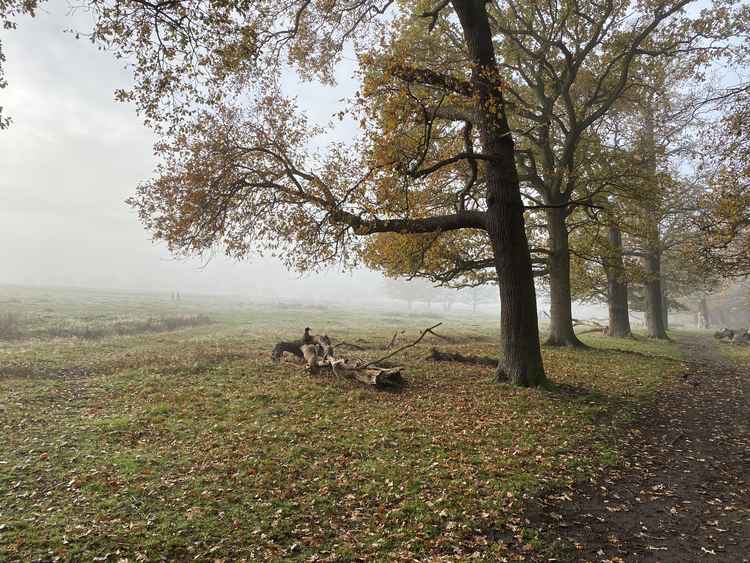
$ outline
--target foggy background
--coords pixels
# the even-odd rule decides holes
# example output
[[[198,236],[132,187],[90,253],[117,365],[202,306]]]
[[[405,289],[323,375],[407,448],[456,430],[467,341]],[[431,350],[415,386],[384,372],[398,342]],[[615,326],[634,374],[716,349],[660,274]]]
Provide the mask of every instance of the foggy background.
[[[36,286],[64,286],[210,294],[234,294],[273,302],[314,292],[315,300],[372,303],[382,300],[383,276],[367,269],[343,274],[334,268],[323,274],[299,276],[273,259],[257,257],[238,263],[219,255],[209,261],[174,259],[162,244],[154,244],[124,200],[133,193],[138,182],[151,177],[156,161],[152,153],[153,136],[130,105],[114,102],[114,89],[126,87],[132,82],[123,62],[97,49],[86,38],[77,39],[65,29],[89,30],[92,26],[86,12],[70,13],[66,6],[45,5],[35,18],[21,18],[16,31],[2,32],[8,87],[0,92],[0,103],[14,122],[0,137],[0,284]],[[317,122],[328,123],[337,107],[337,100],[352,95],[357,86],[351,78],[353,62],[339,73],[339,86],[334,89],[287,80],[288,91],[299,94],[299,103]],[[607,316],[604,307],[578,306],[577,315]],[[347,123],[336,130],[335,135],[348,139],[355,133]],[[484,311],[497,313],[497,304],[482,304]],[[540,295],[540,317],[549,304]]]

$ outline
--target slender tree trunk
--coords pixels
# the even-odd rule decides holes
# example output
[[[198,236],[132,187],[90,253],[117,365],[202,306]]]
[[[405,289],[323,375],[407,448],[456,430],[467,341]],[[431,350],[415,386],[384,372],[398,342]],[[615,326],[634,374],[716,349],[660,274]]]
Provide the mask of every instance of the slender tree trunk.
[[[609,316],[608,336],[623,338],[631,335],[631,329],[629,319],[628,284],[624,277],[624,265],[622,251],[622,238],[620,230],[616,223],[612,222],[609,227],[608,238],[610,253],[605,262],[607,279],[607,296]]]
[[[717,317],[719,325],[719,326],[723,328],[728,326],[727,325],[726,317],[724,309],[720,308],[718,309],[717,310]]]
[[[478,107],[483,118],[477,126],[483,151],[493,157],[484,164],[487,189],[487,230],[494,252],[501,306],[501,357],[497,370],[497,378],[522,386],[537,386],[545,380],[539,340],[535,290],[529,248],[524,225],[523,208],[515,161],[515,149],[506,116],[485,0],[453,0],[453,6],[463,29],[464,37],[472,63],[472,83],[477,87]]]
[[[570,263],[569,244],[565,208],[549,208],[546,213],[550,240],[550,249],[551,253],[548,258],[550,287],[550,332],[546,344],[554,346],[568,346],[583,347],[584,345],[575,334],[573,326],[571,288],[570,275]]]
[[[643,215],[645,231],[645,239],[646,253],[643,259],[646,274],[645,291],[645,298],[646,306],[645,313],[648,334],[650,338],[668,339],[664,325],[663,302],[663,296],[661,280],[661,236],[659,230],[659,212],[662,202],[662,196],[657,181],[656,141],[653,94],[643,100],[643,144],[642,149],[644,172],[651,181],[647,191],[643,195]]]
[[[647,278],[645,284],[646,317],[648,336],[652,338],[663,339],[668,339],[664,322],[661,280],[661,252],[657,250],[650,250],[644,258],[644,266]]]
[[[707,329],[711,326],[709,313],[706,295],[702,295],[699,304],[699,327]]]

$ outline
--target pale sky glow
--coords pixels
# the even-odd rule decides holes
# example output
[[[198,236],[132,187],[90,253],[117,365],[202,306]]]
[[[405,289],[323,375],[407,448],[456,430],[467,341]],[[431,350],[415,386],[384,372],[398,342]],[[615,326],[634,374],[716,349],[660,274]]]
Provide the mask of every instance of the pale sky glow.
[[[162,246],[154,245],[124,201],[132,193],[138,182],[149,177],[156,163],[152,153],[153,136],[137,116],[133,106],[114,101],[114,90],[129,85],[130,77],[122,62],[63,31],[67,28],[88,29],[86,13],[69,16],[64,4],[48,4],[36,19],[22,18],[16,31],[2,33],[9,86],[0,92],[0,103],[14,122],[0,137],[0,283],[54,284],[135,289],[282,294],[303,287],[297,275],[270,259],[258,259],[239,264],[217,256],[203,269],[200,261],[175,261]],[[352,64],[345,64],[340,74],[342,85],[335,89],[299,83],[291,76],[284,85],[300,96],[300,103],[315,121],[325,124],[340,106],[338,100],[353,93]],[[346,286],[365,292],[364,284],[380,289],[380,275],[360,272],[354,276],[333,273],[305,277],[305,283],[323,294],[339,295]],[[349,125],[336,130],[336,136],[349,137],[355,133]]]
[[[139,182],[150,177],[157,162],[152,153],[153,136],[137,115],[133,106],[114,101],[114,90],[129,86],[131,78],[122,61],[95,48],[86,38],[78,39],[63,30],[73,28],[84,31],[91,27],[86,13],[69,15],[63,3],[46,4],[35,19],[21,18],[16,31],[0,31],[7,59],[6,74],[9,86],[0,92],[0,103],[14,124],[0,134],[0,246],[0,284],[51,285],[205,293],[232,293],[274,300],[313,294],[312,299],[379,299],[383,285],[382,275],[371,271],[341,273],[334,267],[325,274],[301,276],[286,270],[277,260],[256,258],[238,263],[217,255],[206,265],[200,260],[175,260],[162,245],[155,245],[125,202]],[[349,56],[339,65],[336,89],[302,82],[288,74],[283,84],[288,93],[298,96],[299,105],[317,124],[335,123],[335,130],[317,142],[352,140],[357,131],[353,122],[338,123],[333,115],[345,107],[339,100],[351,97],[356,89],[353,58]]]

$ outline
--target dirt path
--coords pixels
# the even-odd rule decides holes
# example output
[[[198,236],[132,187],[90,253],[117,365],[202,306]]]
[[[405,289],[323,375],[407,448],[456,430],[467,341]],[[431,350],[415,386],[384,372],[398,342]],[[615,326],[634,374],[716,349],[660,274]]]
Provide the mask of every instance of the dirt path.
[[[573,561],[750,562],[750,368],[738,368],[717,355],[713,343],[703,338],[691,337],[681,339],[690,368],[677,382],[662,393],[656,404],[637,424],[639,431],[629,437],[627,461],[620,470],[608,473],[604,481],[579,485],[571,497],[558,495],[537,501],[529,516],[532,526],[541,529],[547,545],[559,553],[560,546],[569,546],[563,559]]]

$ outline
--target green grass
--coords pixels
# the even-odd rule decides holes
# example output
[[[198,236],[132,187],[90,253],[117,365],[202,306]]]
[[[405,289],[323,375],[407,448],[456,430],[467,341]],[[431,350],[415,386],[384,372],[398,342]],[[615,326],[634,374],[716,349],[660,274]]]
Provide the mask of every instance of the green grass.
[[[750,368],[750,346],[744,345],[736,345],[724,342],[717,342],[717,348],[722,355],[740,367],[746,368]]]
[[[327,560],[465,558],[477,551],[483,561],[501,561],[507,549],[492,533],[511,524],[521,542],[535,548],[534,530],[525,530],[519,520],[523,493],[564,484],[620,460],[618,435],[637,410],[680,366],[675,344],[585,337],[593,349],[581,351],[544,349],[545,363],[552,384],[545,390],[524,390],[493,383],[491,369],[423,361],[431,345],[471,354],[494,354],[498,326],[490,320],[447,318],[441,331],[457,340],[451,345],[433,338],[399,356],[408,383],[400,390],[383,391],[324,376],[310,377],[295,363],[271,364],[270,349],[279,337],[294,337],[306,325],[348,341],[383,346],[398,329],[412,337],[433,318],[339,309],[283,308],[217,300],[172,302],[164,298],[131,294],[67,294],[15,289],[0,293],[0,301],[41,328],[35,337],[0,344],[0,561],[56,557],[66,560],[119,559]],[[176,331],[104,337],[95,341],[72,337],[44,338],[42,312],[54,320],[94,318],[97,323],[126,314],[134,318],[171,317],[178,310],[211,316],[215,323]],[[357,354],[373,359],[383,352],[367,351]]]

